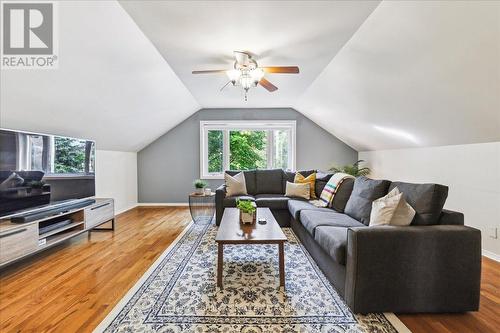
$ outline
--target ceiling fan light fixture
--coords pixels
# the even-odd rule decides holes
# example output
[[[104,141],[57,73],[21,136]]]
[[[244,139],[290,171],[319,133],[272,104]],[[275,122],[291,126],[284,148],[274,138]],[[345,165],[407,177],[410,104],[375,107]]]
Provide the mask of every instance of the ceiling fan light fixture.
[[[250,72],[250,76],[251,76],[255,83],[257,83],[263,78],[265,73],[264,72],[261,68],[256,68]]]
[[[241,71],[240,71],[236,69],[232,69],[234,70],[230,70],[226,71],[226,74],[231,82],[233,83],[233,85],[239,80],[241,75]]]
[[[240,83],[243,89],[247,90],[250,88],[254,85],[254,79],[248,74],[243,74],[240,78]]]

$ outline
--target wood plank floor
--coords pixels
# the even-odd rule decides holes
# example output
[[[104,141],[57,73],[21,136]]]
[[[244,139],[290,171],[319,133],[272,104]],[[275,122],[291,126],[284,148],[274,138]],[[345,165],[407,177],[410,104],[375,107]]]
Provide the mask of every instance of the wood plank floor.
[[[115,232],[93,232],[88,236],[84,234],[62,245],[44,252],[0,272],[0,332],[91,332],[115,305],[186,226],[190,220],[189,211],[186,207],[168,208],[136,208],[117,217]],[[499,332],[500,324],[500,264],[484,258],[481,294],[481,310],[475,313],[427,315],[400,315],[399,318],[414,332]]]

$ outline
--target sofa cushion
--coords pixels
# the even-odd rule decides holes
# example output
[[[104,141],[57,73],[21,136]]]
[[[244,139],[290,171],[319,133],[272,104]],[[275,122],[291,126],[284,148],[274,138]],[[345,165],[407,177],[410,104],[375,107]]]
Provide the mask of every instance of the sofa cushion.
[[[226,207],[236,207],[236,201],[237,199],[244,200],[248,200],[255,201],[255,199],[253,196],[249,195],[243,195],[241,196],[237,196],[225,197],[223,201],[223,206]]]
[[[322,226],[318,226],[316,230],[314,238],[320,247],[327,253],[331,256],[334,261],[341,265],[346,265],[346,257],[347,235],[348,228],[342,227]]]
[[[289,198],[283,195],[279,194],[259,194],[255,196],[255,200],[257,204],[257,207],[267,207],[274,210],[281,209],[287,209],[288,207],[288,202]]]
[[[256,170],[256,194],[284,194],[282,183],[283,179],[283,169],[271,169],[269,170]]]
[[[288,204],[288,208],[290,213],[295,220],[299,220],[300,216],[300,211],[305,210],[313,210],[320,211],[331,212],[332,210],[328,208],[320,208],[313,205],[308,202],[309,201],[298,199],[289,199]]]
[[[356,227],[365,226],[359,222],[345,214],[335,212],[332,210],[328,211],[308,210],[302,210],[300,213],[300,221],[306,230],[314,237],[315,235],[315,229],[319,226],[351,227]]]
[[[448,192],[448,187],[443,185],[435,184],[417,184],[401,182],[392,182],[389,189],[390,190],[396,187],[402,192],[405,199],[413,208],[417,212],[412,222],[412,225],[432,225],[437,224],[447,198]]]
[[[243,171],[245,178],[246,187],[248,195],[252,195],[256,194],[256,170],[250,170],[246,171]],[[237,174],[242,171],[227,170],[226,173],[232,176],[236,175]]]
[[[384,196],[388,193],[388,189],[391,182],[386,180],[375,180],[362,176],[361,177],[357,177],[354,183],[353,190],[345,208],[345,213],[351,217],[361,222],[366,225],[369,225],[371,209],[373,201]]]
[[[343,213],[344,213],[347,203],[351,196],[355,180],[355,178],[346,178],[342,183],[338,189],[335,195],[334,199],[332,203],[332,208],[338,212]]]
[[[322,191],[326,184],[330,179],[333,174],[331,173],[325,173],[318,171],[316,174],[315,193],[317,198],[320,198]]]

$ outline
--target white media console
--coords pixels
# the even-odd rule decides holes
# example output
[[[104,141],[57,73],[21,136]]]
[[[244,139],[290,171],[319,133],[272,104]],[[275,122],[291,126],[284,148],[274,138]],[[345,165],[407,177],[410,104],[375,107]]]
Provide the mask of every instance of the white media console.
[[[48,248],[85,232],[89,232],[93,230],[114,230],[114,199],[95,199],[95,203],[84,207],[71,210],[58,214],[42,218],[37,220],[24,223],[13,223],[8,219],[0,221],[0,268],[10,264],[16,261]],[[111,228],[96,228],[110,220],[112,224]]]

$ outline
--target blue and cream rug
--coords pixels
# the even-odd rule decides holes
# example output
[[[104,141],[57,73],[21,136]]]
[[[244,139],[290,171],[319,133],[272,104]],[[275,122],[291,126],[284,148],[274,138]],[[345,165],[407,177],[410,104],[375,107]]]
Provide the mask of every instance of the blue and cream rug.
[[[365,332],[388,333],[409,331],[393,314],[354,315],[324,276],[291,230],[287,228],[283,229],[288,238],[285,248],[286,280],[286,292],[279,289],[277,245],[226,245],[224,251],[224,290],[216,290],[216,270],[217,246],[214,240],[217,230],[213,224],[199,225],[192,223],[160,257],[96,329],[96,332],[284,332]]]

